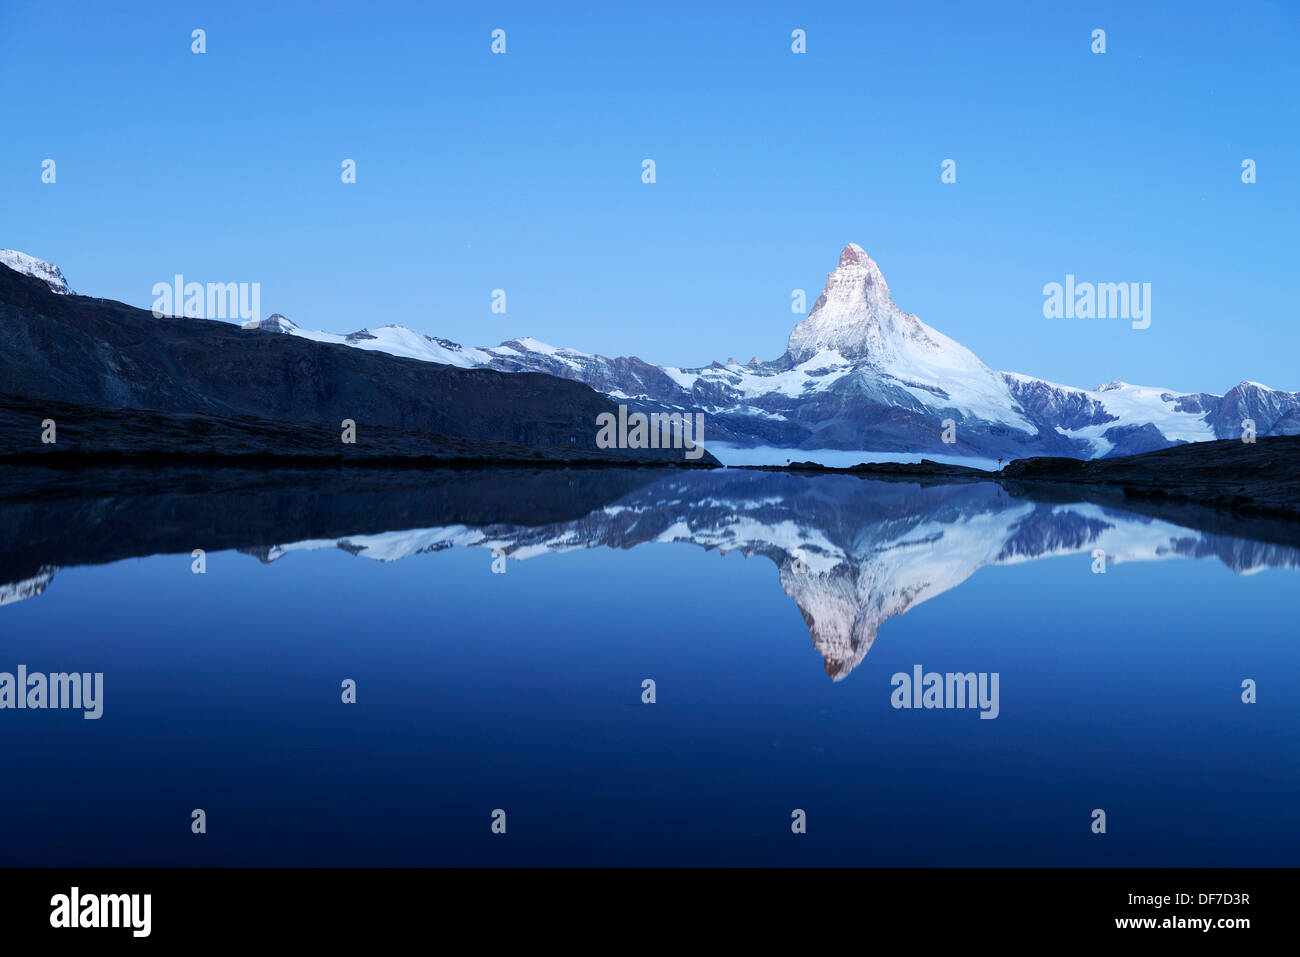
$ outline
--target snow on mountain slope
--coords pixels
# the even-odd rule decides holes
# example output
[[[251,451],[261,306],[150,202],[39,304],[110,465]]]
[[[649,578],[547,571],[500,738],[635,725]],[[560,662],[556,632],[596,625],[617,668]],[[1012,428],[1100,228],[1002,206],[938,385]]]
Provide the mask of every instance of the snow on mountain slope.
[[[285,316],[275,313],[262,320],[250,320],[243,323],[241,328],[289,334],[300,332],[299,327]]]
[[[283,315],[276,313],[262,320],[255,320],[243,323],[245,329],[290,334],[316,342],[344,345],[409,358],[467,368],[487,367],[500,358],[533,354],[557,358],[577,367],[570,357],[586,357],[571,350],[560,350],[530,338],[512,340],[519,348],[506,343],[493,349],[466,348],[450,340],[429,336],[395,324],[371,329],[367,328],[345,335],[304,329]]]
[[[0,263],[20,273],[40,279],[46,283],[53,292],[63,295],[74,294],[60,270],[57,266],[16,250],[5,249],[0,251]]]
[[[897,307],[878,266],[859,245],[850,243],[841,253],[838,267],[829,274],[822,293],[807,318],[796,326],[789,337],[787,354],[799,366],[830,353],[850,362],[856,370],[869,369],[880,377],[897,383],[916,399],[937,411],[960,409],[979,418],[1030,433],[1037,431],[1018,410],[1005,381],[963,346]]]
[[[680,388],[695,397],[717,397],[709,411],[719,411],[741,399],[773,413],[770,402],[754,402],[770,398],[798,399],[835,390],[857,391],[885,404],[902,405],[932,417],[935,423],[950,415],[957,419],[967,416],[1033,436],[1038,430],[1019,410],[1004,379],[963,346],[898,308],[876,263],[857,244],[850,244],[841,253],[839,266],[829,274],[822,293],[808,317],[796,326],[789,338],[785,355],[773,362],[727,363],[699,369],[667,367],[663,369]]]
[[[798,363],[825,349],[832,349],[845,356],[871,358],[885,365],[898,363],[897,344],[909,339],[924,340],[926,331],[915,317],[903,313],[894,305],[890,291],[876,263],[857,244],[851,243],[840,253],[839,266],[829,273],[821,294],[808,317],[796,326],[788,339],[788,353]]]
[[[1212,440],[1218,437],[1207,418],[1201,394],[1175,392],[1170,390],[1113,382],[1088,390],[1054,383],[1017,373],[1002,373],[1018,401],[1031,408],[1038,406],[1061,433],[1090,443],[1093,457],[1103,457],[1115,448],[1116,442],[1104,434],[1112,430],[1135,428],[1151,424],[1170,442],[1191,442]]]
[[[389,325],[372,330],[366,329],[344,336],[295,328],[290,331],[295,335],[321,342],[342,344],[404,357],[468,368],[480,367],[488,364],[490,357],[484,350],[466,349],[453,342],[424,335],[398,325]]]
[[[692,369],[665,366],[665,372],[687,393],[692,393],[700,386],[727,392],[748,400],[769,396],[780,396],[797,399],[811,392],[826,389],[854,371],[854,364],[834,349],[828,348],[816,352],[805,361],[788,369],[775,363],[755,363],[745,366],[735,363]]]

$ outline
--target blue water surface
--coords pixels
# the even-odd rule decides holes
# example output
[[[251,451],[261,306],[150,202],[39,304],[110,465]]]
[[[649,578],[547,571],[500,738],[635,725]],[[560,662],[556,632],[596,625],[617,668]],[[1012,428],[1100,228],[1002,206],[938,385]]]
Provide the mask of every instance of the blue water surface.
[[[1281,566],[1243,575],[1214,557],[1122,562],[1094,575],[1088,550],[978,567],[963,581],[887,619],[861,662],[834,682],[770,556],[704,548],[689,541],[652,541],[632,547],[576,547],[509,561],[497,575],[489,548],[456,546],[382,562],[336,547],[291,552],[269,563],[232,550],[208,553],[206,575],[192,574],[188,552],[59,569],[44,594],[0,608],[0,670],[104,672],[104,717],[86,721],[78,711],[0,710],[7,785],[0,792],[0,863],[11,865],[1295,865],[1300,844],[1300,656],[1295,629],[1297,570]],[[921,664],[926,670],[999,673],[1001,713],[992,721],[973,710],[892,708],[890,676]],[[194,808],[206,811],[207,834],[190,832]],[[341,702],[341,682],[356,680],[357,703]],[[1107,833],[1092,833],[1092,810],[1106,811]],[[1242,703],[1241,685],[1256,680],[1258,703]],[[793,810],[806,812],[807,834],[792,833]],[[506,834],[492,833],[493,810],[506,811]],[[655,681],[656,703],[641,703],[645,678]]]

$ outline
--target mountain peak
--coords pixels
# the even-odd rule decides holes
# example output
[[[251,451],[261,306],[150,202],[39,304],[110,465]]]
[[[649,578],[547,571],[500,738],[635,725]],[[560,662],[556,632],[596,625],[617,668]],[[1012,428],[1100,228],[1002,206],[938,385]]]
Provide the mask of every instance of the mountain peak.
[[[890,299],[889,288],[878,265],[866,252],[863,248],[855,243],[849,243],[841,252],[837,269],[828,276],[828,284],[843,269],[846,275],[873,288],[885,301]]]
[[[850,243],[841,251],[838,267],[829,274],[822,292],[806,319],[797,325],[789,338],[788,349],[795,361],[805,360],[823,349],[834,349],[846,357],[859,357],[871,354],[882,357],[890,351],[889,342],[900,336],[907,338],[924,337],[919,321],[901,311],[894,303],[888,286],[878,266],[859,244]]]
[[[839,264],[841,266],[852,264],[862,264],[868,262],[872,262],[863,248],[855,243],[849,243],[842,251],[840,255]]]
[[[253,320],[243,323],[243,328],[282,333],[291,333],[299,328],[296,323],[279,313],[275,313],[262,320]]]
[[[54,293],[64,295],[74,295],[60,269],[52,264],[16,250],[6,249],[0,251],[0,263],[18,272],[44,281]]]

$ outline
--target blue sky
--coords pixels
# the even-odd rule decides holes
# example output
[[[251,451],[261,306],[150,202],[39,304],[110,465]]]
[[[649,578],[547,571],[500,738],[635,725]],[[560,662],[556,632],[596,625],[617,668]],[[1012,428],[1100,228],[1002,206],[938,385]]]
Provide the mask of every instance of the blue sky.
[[[879,262],[900,306],[973,349],[987,364],[1085,387],[1113,379],[1191,390],[1223,391],[1244,378],[1299,390],[1300,6],[1293,3],[767,4],[34,3],[10,0],[0,7],[0,76],[5,124],[0,156],[0,243],[59,263],[77,291],[149,307],[151,286],[179,272],[195,282],[260,282],[263,312],[281,311],[303,325],[341,333],[392,322],[475,345],[527,334],[558,345],[681,365],[780,355],[792,325],[791,289],[806,288],[810,306],[845,243],[857,241]],[[1136,332],[1124,320],[1044,319],[1042,286],[1070,274],[1096,282],[1151,282],[1152,327]],[[490,53],[492,29],[506,29],[507,54]],[[494,288],[507,290],[507,315],[489,311]],[[357,184],[340,183],[342,159],[357,161]],[[790,52],[792,29],[807,31],[807,54]],[[191,53],[191,30],[207,30],[207,53]],[[1258,183],[1241,183],[1242,159],[1257,161]],[[940,183],[941,162],[957,161],[957,183]],[[57,183],[40,182],[43,159],[56,159]],[[642,159],[656,160],[657,183],[641,183]],[[1106,30],[1107,53],[1089,51],[1093,29]]]

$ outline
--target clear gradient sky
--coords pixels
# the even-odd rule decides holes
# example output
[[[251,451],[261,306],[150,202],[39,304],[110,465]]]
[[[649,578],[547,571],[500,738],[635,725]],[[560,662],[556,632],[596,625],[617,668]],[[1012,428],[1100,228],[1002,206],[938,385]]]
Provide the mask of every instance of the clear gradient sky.
[[[990,366],[1086,387],[1111,379],[1219,393],[1245,378],[1300,391],[1300,2],[1035,3],[343,3],[31,2],[0,3],[0,243],[57,263],[77,291],[149,307],[156,281],[261,282],[263,313],[280,311],[304,326],[342,333],[392,322],[475,346],[526,334],[559,345],[677,365],[780,356],[793,323],[791,289],[806,288],[810,307],[844,244],[857,241],[878,261],[900,306],[971,348]],[[1152,283],[1152,327],[1138,332],[1122,320],[1044,319],[1042,287],[1070,273],[1085,281]],[[507,315],[490,312],[492,289],[507,290]],[[342,159],[357,160],[357,184],[340,183]],[[507,54],[490,53],[492,29],[506,29]],[[807,31],[807,54],[790,52],[792,29]],[[1241,183],[1242,159],[1256,160],[1258,183]],[[192,29],[206,29],[207,53],[191,53]],[[957,183],[940,183],[941,162],[957,161]],[[655,159],[658,182],[641,183],[641,161]],[[56,159],[57,183],[41,183],[43,159]],[[1106,30],[1107,53],[1090,52],[1094,28]]]

